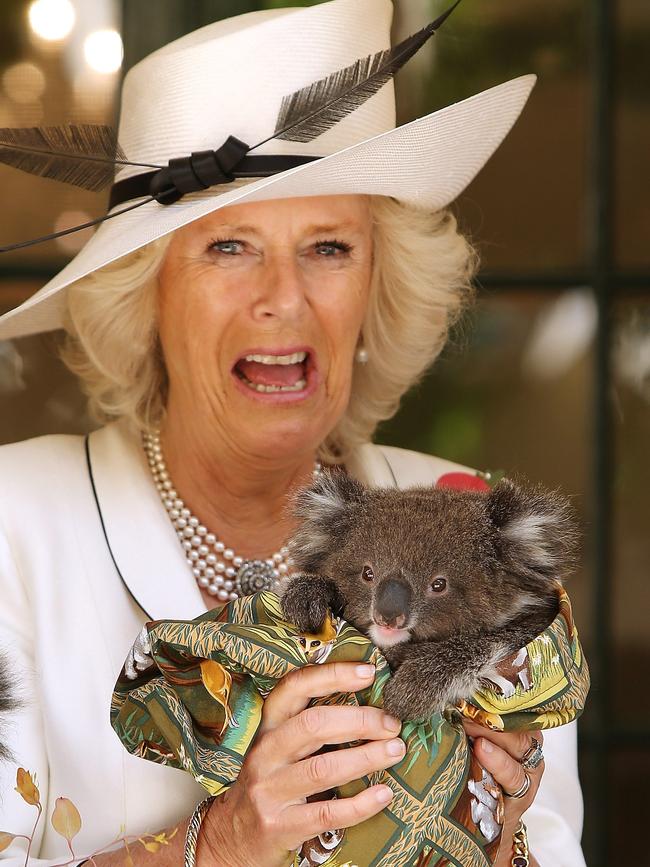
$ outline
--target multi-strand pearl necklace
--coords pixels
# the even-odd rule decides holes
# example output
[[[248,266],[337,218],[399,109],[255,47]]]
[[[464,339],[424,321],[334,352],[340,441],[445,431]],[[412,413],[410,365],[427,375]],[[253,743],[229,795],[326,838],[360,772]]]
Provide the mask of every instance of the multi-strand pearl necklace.
[[[200,588],[224,602],[265,589],[277,589],[282,578],[288,574],[292,562],[286,545],[266,560],[241,558],[194,516],[179,496],[169,476],[162,452],[159,431],[143,435],[144,447],[155,483],[187,558],[187,562]],[[316,460],[312,477],[317,478],[321,472],[321,464]]]

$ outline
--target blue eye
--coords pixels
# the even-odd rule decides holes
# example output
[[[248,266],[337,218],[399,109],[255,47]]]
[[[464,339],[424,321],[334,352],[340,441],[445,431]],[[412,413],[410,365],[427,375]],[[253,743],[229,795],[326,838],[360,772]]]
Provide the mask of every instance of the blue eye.
[[[241,245],[244,243],[236,239],[225,239],[215,239],[210,242],[209,249],[215,252],[222,253],[229,255],[234,255],[237,253],[232,248],[236,245]],[[231,246],[230,250],[219,249],[217,248]]]
[[[328,241],[317,241],[315,245],[317,248],[324,247],[340,251],[341,253],[345,254],[349,253],[351,249],[351,245],[347,244],[347,243],[335,240]],[[327,258],[332,258],[337,254],[329,254],[324,257]]]

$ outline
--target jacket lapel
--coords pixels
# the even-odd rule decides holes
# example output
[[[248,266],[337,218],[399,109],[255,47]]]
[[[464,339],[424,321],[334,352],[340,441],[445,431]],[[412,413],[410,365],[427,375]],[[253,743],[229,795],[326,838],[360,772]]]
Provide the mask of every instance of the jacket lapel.
[[[150,619],[191,619],[205,612],[206,608],[199,590],[188,567],[174,529],[156,490],[138,434],[126,421],[120,420],[92,433],[88,439],[89,472],[95,489],[96,505],[104,528],[108,550],[128,591]]]
[[[120,420],[90,434],[88,441],[89,472],[96,500],[93,504],[103,525],[107,546],[107,554],[113,558],[116,569],[130,594],[150,619],[192,619],[207,611],[202,596],[189,570],[181,547],[153,482],[148,464],[138,434],[126,420]],[[388,461],[379,447],[368,443],[357,448],[347,463],[348,472],[365,484],[386,487],[396,487],[397,483]]]

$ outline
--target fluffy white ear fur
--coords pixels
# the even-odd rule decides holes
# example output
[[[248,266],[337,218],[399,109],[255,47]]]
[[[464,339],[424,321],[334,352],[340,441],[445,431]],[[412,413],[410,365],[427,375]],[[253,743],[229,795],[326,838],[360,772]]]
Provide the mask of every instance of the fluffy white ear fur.
[[[558,522],[556,516],[531,512],[513,519],[502,527],[501,533],[504,538],[515,544],[531,566],[538,568],[545,572],[557,570],[561,566],[557,544]]]
[[[513,566],[528,574],[543,578],[558,578],[571,566],[576,540],[576,534],[569,504],[565,498],[556,493],[537,488],[526,490],[508,480],[504,480],[496,485],[488,495],[491,515],[501,540],[501,552],[509,566]]]
[[[328,555],[337,542],[338,535],[345,525],[350,506],[350,495],[354,496],[359,484],[346,478],[342,473],[323,472],[312,486],[299,492],[294,501],[294,514],[302,520],[302,525],[289,543],[290,553],[299,569],[306,571],[318,571],[318,563]]]
[[[304,490],[300,495],[300,508],[308,510],[308,517],[315,522],[327,521],[339,514],[346,506],[342,488],[335,480],[334,476],[330,473],[323,473],[311,487]]]

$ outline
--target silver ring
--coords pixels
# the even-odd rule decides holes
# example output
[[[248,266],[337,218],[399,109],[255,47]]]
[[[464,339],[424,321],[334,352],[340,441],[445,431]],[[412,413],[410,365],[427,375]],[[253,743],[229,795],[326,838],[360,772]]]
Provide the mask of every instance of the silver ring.
[[[522,767],[527,770],[534,770],[541,764],[544,759],[542,744],[533,736],[531,736],[531,745],[520,761]]]
[[[531,783],[531,777],[524,771],[525,780],[517,791],[513,793],[509,793],[504,790],[504,796],[515,799],[523,798],[527,793],[530,787]]]

